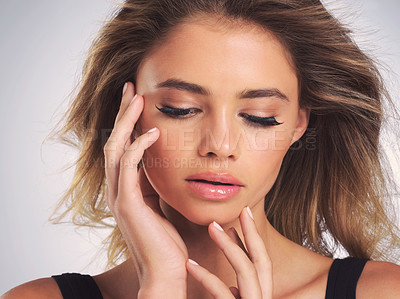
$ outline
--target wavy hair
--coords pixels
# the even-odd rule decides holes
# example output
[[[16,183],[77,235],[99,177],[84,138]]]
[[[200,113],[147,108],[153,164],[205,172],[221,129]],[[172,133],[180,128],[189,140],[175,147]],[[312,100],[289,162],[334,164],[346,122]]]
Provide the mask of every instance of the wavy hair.
[[[391,199],[398,188],[391,178],[390,166],[385,158],[380,139],[381,128],[385,120],[384,103],[394,114],[395,107],[386,90],[375,62],[357,47],[351,36],[351,32],[332,16],[318,0],[128,0],[121,5],[110,20],[106,23],[92,44],[84,67],[79,89],[59,129],[53,134],[61,140],[80,149],[72,183],[49,218],[54,223],[59,223],[66,215],[71,214],[73,223],[79,226],[100,227],[111,227],[112,231],[104,242],[108,250],[107,268],[114,266],[119,258],[128,258],[129,253],[117,225],[109,223],[113,216],[105,204],[104,183],[105,178],[103,148],[114,122],[120,104],[122,88],[126,81],[136,82],[138,66],[150,51],[165,41],[175,26],[200,17],[214,16],[223,24],[253,24],[272,32],[288,50],[300,83],[299,105],[310,109],[310,120],[306,133],[291,146],[284,159],[276,182],[265,198],[265,213],[272,225],[287,238],[325,256],[332,256],[336,248],[344,248],[351,256],[394,261],[390,250],[399,246],[398,228],[393,219]],[[61,209],[65,210],[55,218],[56,213]]]

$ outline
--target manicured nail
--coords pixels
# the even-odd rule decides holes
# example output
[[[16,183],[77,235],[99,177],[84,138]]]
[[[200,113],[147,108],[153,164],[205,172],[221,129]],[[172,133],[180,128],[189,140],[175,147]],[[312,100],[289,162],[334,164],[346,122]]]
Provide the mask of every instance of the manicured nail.
[[[157,128],[155,127],[153,128],[148,131],[147,132],[147,133],[151,133],[157,130]]]
[[[199,264],[193,260],[192,259],[188,259],[189,263],[194,264],[192,265],[197,265],[198,267]]]
[[[128,83],[125,83],[123,89],[122,95],[124,95],[128,86]]]
[[[253,220],[254,222],[254,218],[252,213],[249,207],[247,206],[246,208],[249,215]]]
[[[213,224],[218,230],[223,231],[224,231],[222,227],[217,223],[214,221],[213,220]]]
[[[130,105],[134,102],[137,97],[137,93],[133,98],[130,103]]]

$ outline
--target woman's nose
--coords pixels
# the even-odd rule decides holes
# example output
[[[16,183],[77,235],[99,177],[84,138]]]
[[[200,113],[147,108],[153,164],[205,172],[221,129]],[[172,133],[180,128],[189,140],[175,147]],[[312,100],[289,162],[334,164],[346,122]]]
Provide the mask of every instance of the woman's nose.
[[[235,125],[235,120],[226,113],[222,113],[222,114],[211,116],[205,121],[201,131],[201,141],[199,147],[199,154],[204,157],[213,157],[224,159],[229,158],[235,161],[239,158],[241,150],[240,147],[241,142],[240,141],[241,137],[240,128]]]

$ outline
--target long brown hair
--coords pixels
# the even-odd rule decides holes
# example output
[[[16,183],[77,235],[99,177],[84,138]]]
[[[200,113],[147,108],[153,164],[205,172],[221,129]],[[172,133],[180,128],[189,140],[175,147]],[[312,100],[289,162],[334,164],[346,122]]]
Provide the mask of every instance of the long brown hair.
[[[329,13],[319,0],[127,0],[118,10],[112,19],[108,21],[92,44],[89,55],[84,66],[80,89],[62,122],[63,126],[56,134],[62,141],[78,146],[80,153],[72,183],[50,218],[55,224],[71,212],[73,223],[82,226],[101,227],[106,225],[114,230],[104,242],[108,248],[108,267],[114,266],[119,257],[128,257],[127,247],[117,226],[109,221],[112,217],[104,201],[104,164],[103,147],[112,128],[120,103],[122,87],[126,81],[136,82],[138,66],[150,51],[165,40],[175,26],[200,16],[213,16],[228,24],[248,23],[263,27],[274,34],[288,50],[297,73],[300,84],[299,106],[311,109],[308,131],[288,150],[276,182],[265,198],[265,213],[272,225],[287,238],[329,257],[339,247],[343,247],[351,256],[391,260],[388,249],[399,246],[398,228],[389,216],[391,192],[397,187],[390,178],[389,165],[384,158],[380,138],[381,127],[385,119],[384,102],[394,111],[394,106],[386,91],[380,74],[373,60],[363,53],[351,38],[351,32]],[[51,217],[65,205],[67,209],[55,218]]]

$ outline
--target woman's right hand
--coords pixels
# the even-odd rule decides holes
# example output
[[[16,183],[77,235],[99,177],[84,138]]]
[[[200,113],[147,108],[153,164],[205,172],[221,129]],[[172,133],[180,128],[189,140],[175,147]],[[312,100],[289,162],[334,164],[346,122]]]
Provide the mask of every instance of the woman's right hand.
[[[145,174],[142,170],[139,177],[137,166],[143,155],[145,149],[151,146],[158,138],[160,133],[158,129],[147,132],[135,139],[132,144],[130,138],[135,125],[143,109],[144,101],[143,96],[137,95],[133,101],[135,91],[132,83],[127,83],[123,94],[120,108],[115,121],[113,130],[104,148],[105,162],[105,171],[107,183],[106,188],[106,201],[116,221],[129,250],[130,255],[136,266],[140,285],[139,295],[148,298],[155,296],[168,297],[167,290],[172,290],[173,298],[177,298],[177,292],[182,291],[181,299],[186,297],[186,285],[187,273],[185,264],[188,258],[187,248],[176,229],[164,216],[159,206],[158,196],[147,196],[144,201],[140,183],[146,182]]]

